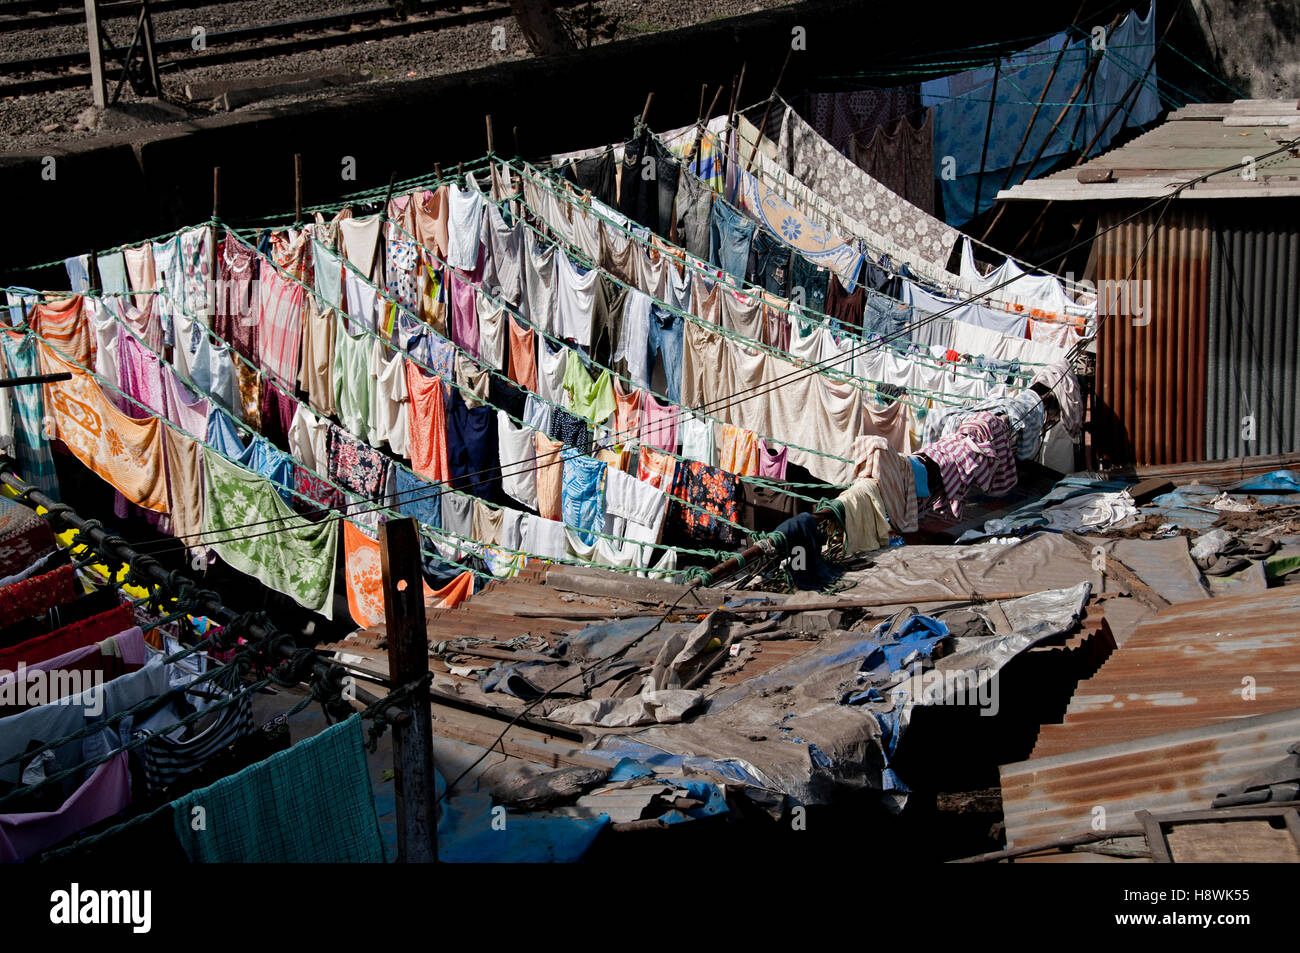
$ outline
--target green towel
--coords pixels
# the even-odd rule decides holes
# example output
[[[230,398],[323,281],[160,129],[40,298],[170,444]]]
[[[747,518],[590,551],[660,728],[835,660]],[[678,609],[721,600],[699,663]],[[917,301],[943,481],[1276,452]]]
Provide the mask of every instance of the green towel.
[[[384,862],[385,856],[365,758],[360,715],[355,716],[239,772],[172,802],[176,835],[191,862],[308,862],[313,863]],[[204,829],[193,830],[201,816]]]

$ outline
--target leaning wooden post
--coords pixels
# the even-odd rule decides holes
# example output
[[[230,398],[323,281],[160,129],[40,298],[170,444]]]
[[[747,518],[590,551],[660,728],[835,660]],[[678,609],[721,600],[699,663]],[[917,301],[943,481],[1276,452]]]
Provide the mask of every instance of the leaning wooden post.
[[[85,0],[87,38],[89,50],[93,102],[95,106],[102,109],[107,105],[107,94],[103,66],[102,33],[99,20],[98,0]]]
[[[389,680],[395,688],[423,679],[429,671],[428,647],[417,521],[408,517],[382,522],[379,537],[389,660]],[[424,686],[399,706],[412,717],[406,726],[392,725],[398,841],[398,862],[412,863],[437,861],[435,783],[432,741],[432,719],[428,689]]]

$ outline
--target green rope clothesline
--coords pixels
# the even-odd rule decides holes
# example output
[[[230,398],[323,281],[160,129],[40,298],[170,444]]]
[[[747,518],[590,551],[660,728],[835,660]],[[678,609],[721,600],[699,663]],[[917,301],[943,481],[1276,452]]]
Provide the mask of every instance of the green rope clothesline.
[[[418,316],[413,315],[390,295],[386,289],[381,289],[361,273],[343,254],[337,257],[345,268],[354,272],[370,288],[375,290],[377,298],[382,298],[394,307],[400,309],[418,321]],[[475,394],[455,380],[453,374],[453,379],[444,382],[462,393],[467,393],[477,402],[504,414],[518,426],[533,430],[526,422],[486,399]],[[515,386],[509,378],[487,363],[456,346],[458,354],[464,355],[465,359],[471,361],[480,368],[491,373],[500,380],[508,382]],[[308,288],[305,283],[287,272],[271,259],[262,259],[268,262],[287,280],[303,288],[304,292],[314,294],[314,289]],[[439,376],[433,368],[407,353],[405,357],[426,373],[435,376]],[[368,335],[391,347],[391,342],[383,337],[376,331],[362,323],[361,328]],[[743,532],[748,532],[747,528],[710,512],[710,515]],[[538,400],[548,404],[554,409],[568,410],[561,405],[535,394]],[[701,507],[688,501],[673,497],[681,504],[703,512],[708,512]],[[247,243],[235,230],[227,227],[227,231],[241,241]],[[483,292],[493,303],[500,304],[495,298]],[[501,508],[485,501],[486,505],[495,509]],[[435,330],[421,322],[422,326],[428,327],[430,332]],[[459,491],[451,491],[463,496]],[[584,533],[593,531],[582,529]]]
[[[407,504],[446,495],[453,495],[474,500],[492,509],[507,509],[476,496],[454,488],[430,483],[431,487],[441,487],[436,490],[407,499],[397,499],[408,494],[393,494],[384,497],[382,501],[361,499],[367,504],[352,515],[370,512],[382,512],[389,515],[402,515],[399,510],[394,509],[391,504],[395,501],[401,504]],[[524,550],[488,543],[458,534],[443,527],[435,527],[416,520],[428,535],[458,542],[467,542],[480,546],[533,558],[545,558]],[[562,523],[565,529],[580,530],[613,541],[625,544],[631,542],[641,545],[650,545],[639,541],[620,536],[607,534],[593,530],[588,530]],[[694,556],[712,557],[717,554],[713,549],[695,549],[657,544],[653,544],[657,547]],[[303,410],[314,415],[317,420],[330,420],[295,395],[281,390],[282,394]],[[431,482],[397,459],[390,457],[392,464],[400,470],[425,482]],[[313,469],[302,465],[300,461],[296,461],[304,470],[343,492],[350,492],[316,473]],[[258,374],[262,373],[251,361],[232,347],[228,348],[243,362]],[[580,560],[575,564],[585,566],[597,566],[601,568],[611,568],[601,564]],[[213,338],[229,346],[228,342],[208,328]],[[160,293],[175,302],[175,298],[163,288]],[[196,388],[195,390],[211,401],[216,399]],[[447,560],[463,569],[467,567],[455,560]],[[475,573],[486,578],[498,578],[490,574]],[[192,313],[183,308],[177,303],[181,310],[192,317]],[[357,504],[346,504],[346,509]],[[134,331],[128,327],[127,330],[134,335]],[[355,524],[364,529],[364,524]],[[142,346],[148,346],[141,341]],[[486,401],[481,402],[490,406]],[[440,555],[444,559],[448,558]]]
[[[766,306],[786,315],[790,319],[831,331],[832,317],[811,308],[798,308],[791,306],[772,305],[766,292],[754,283],[732,276],[729,280],[740,292],[752,297],[760,297]],[[735,331],[683,312],[684,316],[713,333],[719,333],[748,347],[762,349],[785,361],[798,364],[804,360],[797,355]],[[967,373],[948,362],[941,362],[930,355],[905,351],[884,341],[885,346],[905,359],[971,379],[987,382],[987,377]],[[530,180],[538,181],[560,200],[574,206],[576,199],[561,192],[549,181],[571,185],[564,180],[524,163],[530,171]],[[608,217],[593,206],[586,211],[601,221],[617,229],[646,248],[653,248],[655,244],[631,231],[627,226]],[[697,274],[719,280],[707,270],[698,266],[684,249],[664,241],[664,245],[681,253],[682,257],[672,256]],[[929,399],[961,407],[964,400],[922,388],[908,386],[908,392],[925,394]],[[875,380],[849,371],[837,371],[835,375],[854,382],[864,381],[873,389],[888,382]],[[863,344],[872,344],[853,328],[839,328],[841,337]],[[517,200],[555,232],[554,225],[521,197]],[[582,249],[566,238],[563,243],[586,261],[591,260]],[[923,405],[900,398],[895,398],[923,413],[927,408]],[[675,309],[650,296],[653,303],[674,311]],[[615,281],[627,287],[633,287],[615,276],[609,276]],[[596,263],[595,267],[608,276],[609,272]],[[509,162],[504,162],[507,167],[514,168]],[[870,388],[860,387],[864,391]]]
[[[435,527],[417,520],[426,536],[462,543],[470,543],[477,547],[486,547],[503,552],[513,553],[515,557],[524,556],[532,558],[548,558],[519,549],[493,544],[489,544],[461,535],[440,527]],[[362,523],[352,518],[368,512],[377,512],[392,517],[401,517],[401,512],[387,505],[388,499],[383,502],[371,501],[364,502],[376,504],[364,506],[352,513],[341,513],[341,517],[356,526],[368,535],[367,527]],[[174,369],[174,364],[153,349],[137,335],[135,331],[118,316],[114,315],[114,319],[118,326],[126,328],[142,347],[158,358],[161,362]],[[458,560],[447,557],[440,553],[431,553],[427,550],[421,550],[427,555],[433,555],[464,571],[472,571],[477,576],[488,580],[499,577],[494,574],[486,573],[467,567]],[[665,546],[661,544],[655,544],[662,548],[704,558],[713,558],[717,555],[716,551],[709,549],[695,549]],[[302,465],[301,461],[295,461],[302,469],[341,493],[349,493],[346,489],[313,469]],[[569,564],[587,567],[609,568],[617,570],[635,570],[635,567],[611,567],[577,557],[573,557]],[[172,300],[187,316],[194,320],[194,315],[186,309],[164,288],[144,293],[160,294]],[[592,530],[593,535],[621,543],[633,542],[639,545],[645,545],[641,542]],[[217,540],[199,540],[205,544],[210,545],[236,541],[247,536],[241,534]],[[472,496],[461,491],[450,488],[443,488],[434,493],[430,493],[429,498],[447,493],[451,493],[463,497]],[[205,392],[186,383],[187,387],[220,407],[220,402],[212,395]],[[315,415],[319,420],[323,418],[294,395],[285,394],[299,406],[306,409]],[[261,371],[244,356],[234,349],[229,348],[243,362],[260,375]],[[290,488],[285,487],[300,499],[313,504],[319,507],[319,503]],[[225,459],[230,460],[230,458],[204,441],[197,441]],[[394,460],[394,465],[415,476],[420,476],[398,461]],[[484,501],[480,501],[490,508],[497,509],[503,508]],[[225,343],[223,339],[214,332],[211,332],[214,338]],[[342,510],[347,510],[357,504],[345,504]],[[580,529],[564,524],[566,529]],[[559,558],[552,560],[557,562],[568,560]],[[242,467],[238,461],[230,461]],[[405,500],[401,502],[413,502],[417,500]],[[164,422],[171,423],[165,418],[161,418]],[[144,409],[150,408],[139,405]],[[121,392],[114,388],[120,395]],[[463,548],[457,545],[457,549]],[[478,500],[477,496],[472,498]]]
[[[812,204],[803,210],[806,215],[810,208],[817,213],[816,221],[829,230],[833,219],[840,228],[848,228],[852,236],[863,243],[872,254],[892,254],[883,250],[876,241],[866,237],[867,227],[851,217],[831,210],[826,200],[805,183],[789,172],[782,172],[783,180],[774,181],[767,171],[764,163],[760,161],[753,174],[771,188],[786,193],[792,182],[807,195],[801,196]],[[1028,265],[970,236],[963,236],[973,243],[1021,265]],[[755,142],[736,127],[734,133],[739,143],[752,146]],[[1039,362],[1019,360],[1021,366],[1046,366]],[[972,303],[988,294],[975,294],[967,303]],[[1058,276],[1053,275],[1065,288],[1068,284]],[[1025,273],[1032,275],[1033,267],[1025,267]],[[953,276],[950,272],[944,280],[950,283]],[[1031,375],[1021,374],[1016,376],[1027,377]],[[964,292],[957,297],[966,297]],[[1083,290],[1076,285],[1076,290]],[[938,277],[931,280],[939,281]]]

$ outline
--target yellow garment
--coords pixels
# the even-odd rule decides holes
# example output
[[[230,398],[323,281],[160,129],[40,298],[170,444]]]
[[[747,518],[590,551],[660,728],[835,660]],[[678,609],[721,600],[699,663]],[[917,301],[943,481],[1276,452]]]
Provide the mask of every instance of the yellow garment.
[[[45,344],[38,342],[42,370],[44,374],[71,373],[71,379],[46,385],[46,403],[50,439],[61,439],[74,456],[117,489],[130,502],[159,513],[168,513],[166,471],[164,459],[165,424],[156,417],[139,420],[125,416],[110,404],[97,381],[87,372],[64,360]]]
[[[889,526],[877,480],[865,478],[856,481],[836,499],[844,505],[845,551],[846,555],[875,550],[887,545],[889,537]]]
[[[722,438],[719,447],[719,468],[740,476],[757,476],[759,463],[759,451],[755,434],[751,431],[725,423],[722,427]]]

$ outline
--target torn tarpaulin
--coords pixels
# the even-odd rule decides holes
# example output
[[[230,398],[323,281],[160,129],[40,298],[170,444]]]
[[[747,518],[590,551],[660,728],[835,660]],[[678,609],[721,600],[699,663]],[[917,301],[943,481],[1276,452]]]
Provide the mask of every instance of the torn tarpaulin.
[[[887,807],[902,809],[907,788],[892,772],[889,764],[904,738],[912,707],[926,702],[909,694],[908,681],[912,673],[907,667],[889,672],[890,659],[924,658],[921,646],[932,650],[937,629],[929,628],[923,636],[908,630],[917,639],[899,655],[893,647],[895,641],[846,630],[830,631],[813,647],[740,684],[725,686],[711,693],[704,711],[679,724],[654,726],[622,735],[606,735],[592,753],[628,756],[652,765],[696,764],[698,773],[735,780],[735,768],[743,764],[744,781],[803,804],[826,803],[853,792],[879,791]],[[951,653],[933,664],[977,671],[987,680],[1011,658],[1045,638],[1074,629],[1091,588],[1086,584],[1001,604],[1017,629],[1005,635],[947,637]],[[848,691],[876,688],[883,703],[840,704]],[[872,687],[862,668],[873,658],[882,682]]]

